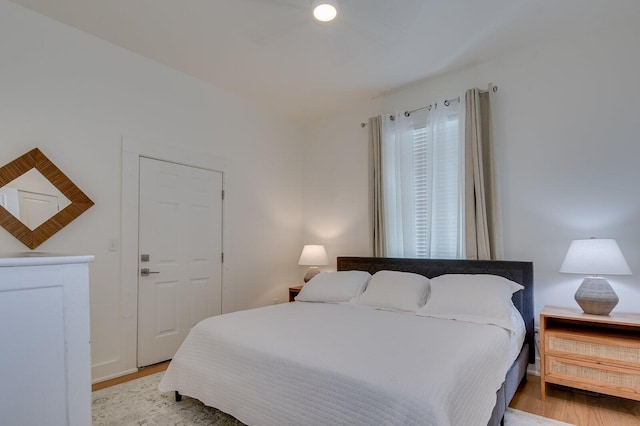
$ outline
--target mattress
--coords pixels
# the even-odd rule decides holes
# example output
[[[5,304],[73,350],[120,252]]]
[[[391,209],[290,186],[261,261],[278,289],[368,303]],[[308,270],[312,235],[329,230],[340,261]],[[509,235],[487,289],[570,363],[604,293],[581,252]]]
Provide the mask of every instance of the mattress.
[[[361,308],[348,304],[336,304],[293,302],[207,318],[194,327],[174,357],[159,386],[160,391],[177,391],[223,411],[250,425],[456,425],[486,425],[496,402],[496,394],[522,345],[524,329],[516,333],[495,326],[416,316],[412,314]]]

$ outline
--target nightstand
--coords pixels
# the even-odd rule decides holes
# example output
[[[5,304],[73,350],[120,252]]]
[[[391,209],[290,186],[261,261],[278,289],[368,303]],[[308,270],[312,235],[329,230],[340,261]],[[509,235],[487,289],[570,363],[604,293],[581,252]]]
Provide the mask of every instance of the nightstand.
[[[630,313],[613,313],[607,316],[586,314],[577,309],[545,306],[540,315],[541,399],[545,400],[546,382],[640,401],[640,314]]]
[[[293,302],[295,297],[297,296],[301,289],[302,289],[303,285],[301,285],[299,286],[289,287],[289,302]]]

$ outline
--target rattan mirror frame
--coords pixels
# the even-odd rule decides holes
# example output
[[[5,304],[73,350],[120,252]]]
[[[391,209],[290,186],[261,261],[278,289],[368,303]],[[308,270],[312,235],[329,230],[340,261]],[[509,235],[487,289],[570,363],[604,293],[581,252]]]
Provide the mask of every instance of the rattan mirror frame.
[[[0,188],[6,185],[33,168],[37,170],[47,179],[64,195],[71,201],[69,205],[33,230],[28,227],[6,209],[0,205],[0,225],[17,239],[32,250],[36,248],[71,222],[92,206],[94,202],[85,194],[54,164],[37,148],[35,148],[0,168]]]

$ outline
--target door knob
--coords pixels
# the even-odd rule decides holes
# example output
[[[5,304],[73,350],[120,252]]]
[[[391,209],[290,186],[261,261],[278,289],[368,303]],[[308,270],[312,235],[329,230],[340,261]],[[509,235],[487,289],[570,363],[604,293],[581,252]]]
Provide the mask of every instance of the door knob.
[[[151,274],[158,274],[161,272],[157,271],[150,271],[149,268],[143,268],[140,270],[141,276],[148,276]]]

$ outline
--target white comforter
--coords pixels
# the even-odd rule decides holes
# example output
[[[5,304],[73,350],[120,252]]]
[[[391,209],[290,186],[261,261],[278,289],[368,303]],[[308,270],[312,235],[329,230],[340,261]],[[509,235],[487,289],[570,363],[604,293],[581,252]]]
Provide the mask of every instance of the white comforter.
[[[481,425],[486,426],[496,401],[496,394],[519,350],[523,338],[497,326],[421,317],[410,314],[359,308],[350,305],[294,302],[207,318],[194,327],[172,361],[159,387],[161,391],[177,391],[223,411],[250,425]]]

